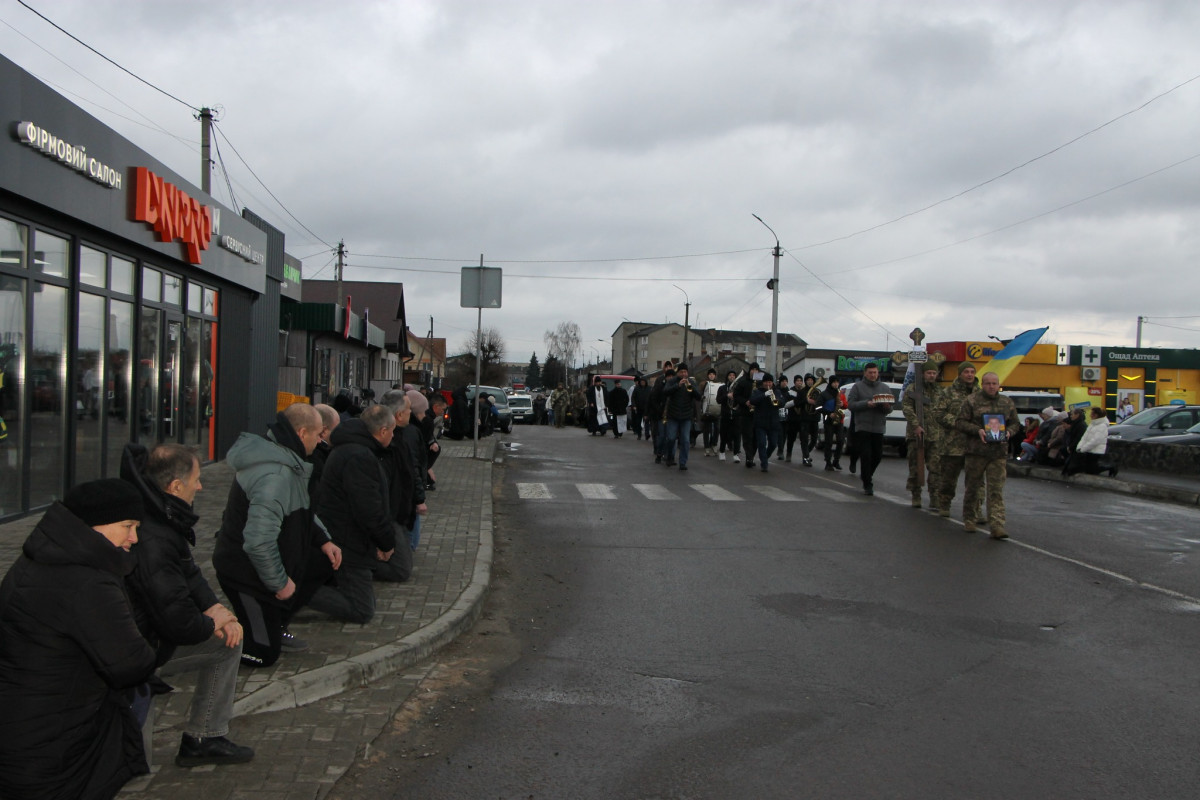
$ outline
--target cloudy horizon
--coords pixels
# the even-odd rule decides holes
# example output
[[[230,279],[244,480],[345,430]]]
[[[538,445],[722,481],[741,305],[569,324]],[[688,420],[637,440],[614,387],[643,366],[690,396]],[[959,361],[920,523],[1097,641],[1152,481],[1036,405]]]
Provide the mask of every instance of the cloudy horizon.
[[[189,106],[218,108],[223,173],[213,174],[213,196],[233,209],[247,206],[286,232],[288,253],[303,259],[305,278],[330,279],[337,241],[346,242],[348,280],[403,280],[411,330],[447,338],[450,352],[461,352],[477,312],[459,307],[459,267],[484,263],[504,269],[504,306],[482,317],[506,339],[508,361],[545,357],[543,333],[564,320],[579,323],[586,348],[608,340],[621,321],[682,323],[688,300],[692,327],[770,330],[773,235],[752,214],[774,229],[782,245],[779,327],[818,348],[895,350],[916,325],[933,341],[1002,339],[1049,324],[1045,342],[1132,347],[1139,316],[1144,347],[1200,347],[1200,316],[1194,316],[1200,229],[1200,60],[1195,56],[1200,4],[1184,2],[853,2],[540,2],[208,3],[27,0],[27,4],[178,102],[101,59],[14,0],[0,0],[0,52],[199,185],[199,127]]]

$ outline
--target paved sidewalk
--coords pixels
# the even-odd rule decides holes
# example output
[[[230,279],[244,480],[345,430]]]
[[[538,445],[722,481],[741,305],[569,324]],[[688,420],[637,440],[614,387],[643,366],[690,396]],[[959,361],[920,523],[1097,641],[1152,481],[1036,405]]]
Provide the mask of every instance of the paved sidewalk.
[[[377,614],[369,625],[342,624],[314,612],[300,611],[290,626],[291,632],[311,645],[304,653],[285,653],[272,669],[241,668],[231,738],[256,748],[255,761],[234,767],[179,769],[172,762],[191,695],[191,675],[178,676],[169,681],[178,691],[157,701],[151,775],[130,782],[121,796],[186,800],[193,798],[321,798],[392,716],[398,697],[403,698],[423,677],[412,668],[471,626],[479,614],[489,584],[492,559],[491,475],[497,437],[481,440],[478,458],[472,458],[472,443],[442,440],[443,452],[435,466],[439,488],[428,496],[429,508],[410,581],[403,584],[376,583]],[[234,470],[221,462],[205,466],[195,508],[200,517],[194,556],[219,594],[209,561]],[[7,571],[41,514],[0,525],[0,575]],[[309,706],[327,697],[334,700]]]
[[[1007,475],[1074,484],[1091,488],[1117,492],[1195,506],[1200,504],[1200,476],[1133,470],[1118,469],[1117,476],[1079,474],[1068,477],[1062,475],[1061,468],[1020,464],[1010,459],[1007,463]]]

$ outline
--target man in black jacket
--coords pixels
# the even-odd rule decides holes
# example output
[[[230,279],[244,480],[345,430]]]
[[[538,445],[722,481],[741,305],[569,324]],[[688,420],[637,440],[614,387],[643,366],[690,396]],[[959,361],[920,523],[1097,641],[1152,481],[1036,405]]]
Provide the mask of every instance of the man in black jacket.
[[[393,438],[394,416],[386,405],[373,405],[356,418],[341,422],[331,437],[333,448],[326,463],[321,488],[321,518],[343,555],[343,562],[335,577],[317,589],[308,604],[313,609],[352,623],[365,624],[374,616],[375,598],[372,586],[372,564],[377,561],[389,562],[396,550],[396,534],[389,505],[389,488],[384,463]]]
[[[615,380],[613,388],[609,393],[608,402],[614,437],[619,439],[625,433],[626,417],[630,398],[628,391],[622,387],[620,380]]]
[[[389,482],[391,506],[394,521],[401,527],[407,549],[399,548],[393,558],[385,562],[376,562],[373,566],[376,580],[403,582],[410,577],[412,569],[412,553],[419,545],[421,518],[427,513],[426,498],[426,480],[429,448],[421,425],[413,421],[412,397],[403,392],[390,390],[380,399],[393,413],[395,428],[392,442],[389,446],[389,458],[385,464]],[[399,532],[397,542],[402,541]]]
[[[679,363],[674,376],[666,380],[663,391],[665,407],[666,427],[664,450],[668,467],[675,465],[675,448],[678,441],[679,459],[678,463],[680,471],[686,471],[691,441],[690,435],[697,404],[700,398],[699,387],[690,379],[687,364]]]
[[[132,442],[124,448],[120,476],[140,492],[146,512],[133,550],[137,566],[126,579],[138,624],[145,639],[155,648],[161,678],[189,671],[197,672],[196,688],[175,763],[184,767],[249,761],[255,755],[251,748],[234,744],[226,738],[236,689],[237,669],[242,651],[242,628],[233,614],[221,604],[192,557],[190,546],[195,546],[194,526],[198,519],[191,506],[201,486],[199,461],[190,449],[177,444],[163,444],[148,453],[144,446]]]
[[[745,468],[754,467],[754,457],[756,450],[756,441],[754,411],[750,403],[750,399],[757,383],[763,377],[759,365],[756,361],[750,365],[748,372],[740,376],[733,384],[730,390],[733,396],[733,412],[735,423],[739,428],[742,446],[745,452],[746,459]]]

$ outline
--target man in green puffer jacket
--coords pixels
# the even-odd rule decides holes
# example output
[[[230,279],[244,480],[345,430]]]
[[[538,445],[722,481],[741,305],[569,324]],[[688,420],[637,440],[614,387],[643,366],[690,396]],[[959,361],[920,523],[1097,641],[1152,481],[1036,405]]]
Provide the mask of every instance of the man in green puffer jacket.
[[[294,403],[278,415],[265,436],[242,433],[226,457],[237,473],[231,488],[213,555],[213,564],[218,581],[245,629],[242,662],[251,666],[273,666],[285,644],[285,626],[294,612],[303,606],[329,574],[314,552],[319,549],[335,571],[341,565],[341,552],[311,511],[308,484],[312,466],[305,460],[314,450],[324,427],[319,412],[307,403]],[[317,569],[309,569],[310,560]]]

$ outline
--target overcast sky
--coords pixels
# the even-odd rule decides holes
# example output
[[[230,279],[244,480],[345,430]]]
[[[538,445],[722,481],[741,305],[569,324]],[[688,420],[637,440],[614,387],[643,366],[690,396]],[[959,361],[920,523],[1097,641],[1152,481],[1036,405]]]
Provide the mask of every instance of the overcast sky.
[[[682,323],[687,298],[693,326],[770,331],[773,235],[751,215],[760,215],[782,244],[779,328],[821,348],[897,349],[916,324],[934,341],[1009,337],[1048,324],[1047,342],[1130,346],[1141,314],[1146,347],[1200,347],[1200,305],[1200,2],[1124,2],[864,2],[623,2],[609,1],[317,2],[26,0],[80,39],[188,105],[220,107],[221,151],[236,201],[216,174],[213,195],[230,207],[248,206],[287,231],[288,252],[303,259],[305,277],[332,278],[332,247],[345,240],[349,279],[403,281],[411,329],[448,338],[451,352],[460,352],[477,312],[459,307],[459,267],[479,263],[504,268],[503,308],[482,314],[505,337],[509,360],[545,359],[544,332],[562,320],[580,324],[587,358],[607,357],[609,337],[622,320]],[[198,185],[199,127],[190,110],[102,60],[13,0],[0,0],[0,51]]]

